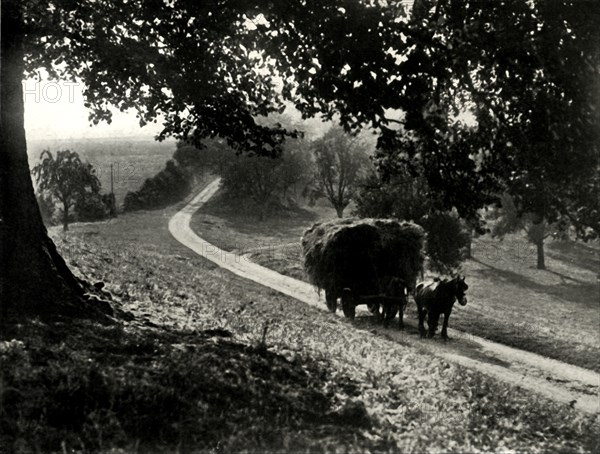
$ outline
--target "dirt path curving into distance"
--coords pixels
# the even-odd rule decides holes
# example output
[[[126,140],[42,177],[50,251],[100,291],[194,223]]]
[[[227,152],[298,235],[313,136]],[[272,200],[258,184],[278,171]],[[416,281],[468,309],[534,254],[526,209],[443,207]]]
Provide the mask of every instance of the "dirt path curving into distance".
[[[416,335],[390,328],[379,327],[374,330],[376,333],[403,344],[421,348],[432,354],[481,372],[497,379],[529,390],[559,402],[568,403],[580,410],[592,414],[600,414],[600,374],[595,372],[529,352],[513,348],[456,330],[448,329],[449,336],[455,340],[448,342],[421,339]],[[204,240],[191,230],[190,223],[193,214],[216,193],[220,185],[220,177],[209,184],[181,210],[170,219],[168,228],[175,239],[198,254],[232,273],[271,288],[308,304],[327,311],[323,295],[318,295],[313,285],[280,274],[250,261],[247,256],[225,251]]]

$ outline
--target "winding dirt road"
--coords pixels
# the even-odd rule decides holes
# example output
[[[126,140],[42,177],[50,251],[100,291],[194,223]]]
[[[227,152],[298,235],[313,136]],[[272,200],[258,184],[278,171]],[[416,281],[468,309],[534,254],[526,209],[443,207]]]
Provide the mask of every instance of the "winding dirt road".
[[[373,330],[378,334],[406,345],[416,346],[445,359],[479,371],[500,380],[527,389],[556,401],[567,403],[584,412],[596,415],[600,414],[600,374],[595,372],[525,351],[516,349],[456,330],[449,329],[449,336],[455,340],[448,342],[422,340],[417,336],[392,328],[386,329],[381,327]],[[326,311],[323,295],[319,296],[312,285],[280,274],[250,261],[247,256],[225,251],[209,243],[194,233],[190,227],[191,216],[208,200],[216,193],[220,185],[220,179],[218,178],[209,184],[181,210],[169,220],[169,230],[175,239],[198,254],[232,273],[271,288],[289,296]]]

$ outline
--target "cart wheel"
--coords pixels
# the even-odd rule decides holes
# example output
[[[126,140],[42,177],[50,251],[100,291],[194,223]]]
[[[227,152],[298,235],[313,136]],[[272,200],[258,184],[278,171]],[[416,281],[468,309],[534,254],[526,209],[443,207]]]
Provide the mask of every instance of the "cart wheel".
[[[371,314],[372,314],[377,317],[381,316],[380,311],[380,307],[379,303],[369,303],[368,302],[367,307]]]
[[[329,291],[325,290],[326,303],[329,311],[335,314],[335,313],[337,309],[337,296],[335,292],[333,291]]]
[[[355,315],[355,311],[356,305],[355,307],[354,301],[351,289],[345,288],[342,292],[341,303],[342,301],[342,307],[344,314],[346,318],[354,319]]]
[[[398,312],[398,306],[394,304],[392,307],[389,307],[385,314],[385,318],[388,320],[393,320],[396,316]]]

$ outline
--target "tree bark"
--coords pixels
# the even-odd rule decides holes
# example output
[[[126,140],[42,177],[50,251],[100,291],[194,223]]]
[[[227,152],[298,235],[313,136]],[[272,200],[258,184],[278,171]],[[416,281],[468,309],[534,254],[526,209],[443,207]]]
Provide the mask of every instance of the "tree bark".
[[[541,241],[536,242],[537,254],[537,269],[544,270],[546,269],[545,263],[544,244],[543,240]]]
[[[24,103],[22,85],[24,74],[24,42],[25,36],[20,8],[21,2],[8,0],[2,3],[1,31],[0,76],[1,80],[0,91],[1,112],[0,139],[0,307],[3,322],[13,317],[53,315],[75,315],[84,313],[84,291],[78,280],[71,272],[47,234],[35,196],[28,163],[24,122]]]
[[[68,231],[68,225],[69,207],[67,203],[64,203],[63,206],[63,231],[66,232]]]
[[[469,259],[473,258],[472,252],[473,250],[473,229],[471,229],[469,233],[469,239],[466,252],[467,257],[465,257]]]
[[[537,253],[537,269],[543,270],[546,269],[545,263],[544,246],[544,242],[546,235],[546,230],[547,226],[546,221],[542,218],[539,222],[535,222],[526,230],[529,238],[532,243],[536,245]]]
[[[344,208],[345,207],[341,207],[337,206],[335,207],[338,218],[343,218]]]

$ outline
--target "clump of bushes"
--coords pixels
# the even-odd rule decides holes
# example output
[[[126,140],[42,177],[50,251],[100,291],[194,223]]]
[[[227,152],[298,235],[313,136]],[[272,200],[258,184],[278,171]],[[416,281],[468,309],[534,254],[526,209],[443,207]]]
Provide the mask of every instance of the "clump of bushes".
[[[90,222],[102,220],[114,215],[115,214],[115,205],[114,194],[105,194],[95,193],[76,201],[74,208],[77,215],[77,220],[85,222]]]
[[[419,223],[427,233],[427,238],[425,250],[429,260],[429,268],[434,271],[444,274],[451,274],[457,270],[468,255],[468,250],[471,240],[470,234],[457,214],[453,211],[441,211],[431,213],[423,217]]]
[[[128,192],[124,200],[124,211],[132,211],[144,209],[159,209],[180,201],[190,193],[192,185],[192,179],[191,174],[174,160],[169,160],[166,164],[165,168],[152,178],[146,179],[142,186],[138,191]]]

